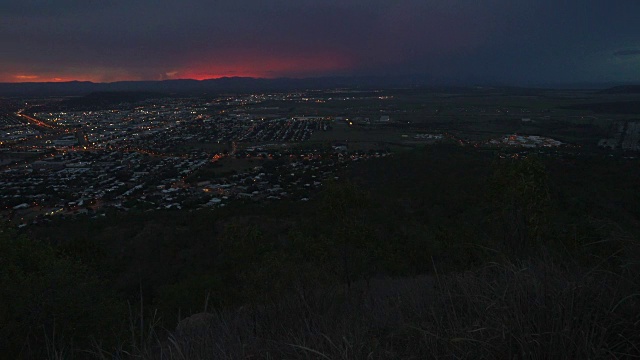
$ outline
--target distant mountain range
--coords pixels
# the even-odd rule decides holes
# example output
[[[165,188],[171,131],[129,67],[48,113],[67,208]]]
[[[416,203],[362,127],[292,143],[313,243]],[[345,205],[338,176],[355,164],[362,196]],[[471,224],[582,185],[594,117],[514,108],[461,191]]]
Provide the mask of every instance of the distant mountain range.
[[[0,96],[10,97],[47,96],[79,96],[97,92],[155,92],[169,95],[176,94],[191,94],[291,90],[342,88],[361,88],[365,89],[399,87],[469,86],[472,84],[463,84],[453,81],[438,81],[428,76],[420,75],[416,76],[386,77],[329,77],[296,79],[292,78],[281,78],[273,79],[238,77],[228,77],[216,79],[202,80],[128,81],[105,83],[97,83],[85,81],[57,82],[37,83],[0,83]],[[640,93],[640,86],[630,85],[613,87],[601,92],[614,94],[621,93]],[[582,88],[601,89],[607,86],[589,86],[583,84],[568,86],[550,86],[556,88]]]
[[[205,80],[186,80],[142,81],[124,81],[108,83],[98,83],[83,81],[36,83],[0,83],[0,96],[78,96],[98,92],[155,92],[167,94],[187,93],[196,94],[208,93],[237,92],[307,89],[321,89],[343,87],[359,87],[364,88],[425,86],[430,80],[423,77],[407,77],[397,78],[375,77],[330,77],[297,79],[289,78],[266,79],[262,78],[234,77]]]

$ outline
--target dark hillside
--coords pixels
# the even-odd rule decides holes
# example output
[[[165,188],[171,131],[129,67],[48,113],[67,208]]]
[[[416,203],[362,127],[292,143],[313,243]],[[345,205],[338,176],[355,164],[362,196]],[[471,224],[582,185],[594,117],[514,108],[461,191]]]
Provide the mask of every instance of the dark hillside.
[[[62,220],[30,230],[29,236],[46,249],[47,272],[61,267],[67,269],[63,284],[79,281],[85,284],[66,309],[63,298],[42,297],[45,307],[73,313],[96,295],[112,304],[109,319],[121,317],[122,325],[94,320],[107,304],[86,308],[86,317],[63,316],[65,334],[78,349],[97,349],[86,326],[111,331],[97,347],[114,358],[129,353],[144,358],[175,359],[219,357],[238,358],[426,358],[455,354],[462,358],[505,358],[528,352],[544,358],[595,358],[639,353],[633,344],[640,333],[637,316],[638,260],[640,172],[637,159],[612,160],[601,155],[525,156],[515,153],[482,152],[464,147],[441,145],[401,153],[352,166],[311,201],[239,205],[214,211],[113,213],[100,220]],[[6,345],[16,349],[28,342],[32,354],[44,353],[53,322],[39,334],[16,331],[7,334]],[[2,260],[14,264],[1,283],[6,294],[19,291],[14,274],[29,273],[29,263],[14,262],[28,253],[7,250]],[[207,310],[206,327],[174,333],[177,320]],[[4,303],[18,312],[5,312],[6,319],[18,329],[35,309]],[[28,295],[37,298],[48,288],[34,286]],[[33,281],[50,281],[43,272],[37,272]],[[135,337],[121,337],[131,324]],[[126,316],[126,304],[136,304]],[[2,241],[10,250],[17,243]],[[45,319],[57,312],[44,312]],[[62,340],[57,346],[71,346]]]

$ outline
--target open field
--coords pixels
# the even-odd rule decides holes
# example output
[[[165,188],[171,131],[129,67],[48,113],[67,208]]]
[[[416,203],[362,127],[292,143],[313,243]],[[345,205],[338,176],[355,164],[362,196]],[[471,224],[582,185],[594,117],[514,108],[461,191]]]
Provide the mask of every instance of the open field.
[[[505,89],[479,88],[460,92],[440,90],[410,89],[390,90],[353,94],[317,93],[317,101],[297,102],[270,101],[271,112],[278,111],[289,114],[302,114],[310,116],[329,116],[360,120],[369,118],[372,123],[382,116],[390,116],[393,126],[350,126],[336,122],[332,131],[324,133],[315,132],[311,141],[365,143],[403,142],[402,135],[421,133],[449,131],[459,137],[471,140],[487,140],[501,135],[513,133],[546,136],[570,143],[594,147],[599,139],[609,136],[612,123],[639,119],[637,112],[632,111],[638,100],[638,95],[618,95],[602,94],[594,91]],[[621,105],[624,111],[618,111]],[[251,106],[245,110],[251,112]]]
[[[218,178],[249,170],[261,165],[266,160],[262,160],[254,158],[241,159],[233,158],[224,158],[212,163],[210,163],[200,168],[185,180],[189,182],[209,181]]]

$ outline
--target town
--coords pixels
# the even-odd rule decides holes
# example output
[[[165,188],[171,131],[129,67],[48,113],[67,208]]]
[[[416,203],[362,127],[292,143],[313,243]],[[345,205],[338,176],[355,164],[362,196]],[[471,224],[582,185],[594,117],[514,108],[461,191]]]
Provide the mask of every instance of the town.
[[[354,91],[338,90],[186,97],[153,96],[130,100],[117,94],[93,94],[83,98],[4,102],[0,119],[0,210],[3,217],[19,227],[50,221],[52,217],[84,215],[94,217],[104,216],[106,211],[190,209],[214,208],[247,201],[266,202],[282,200],[307,201],[325,182],[340,179],[340,171],[354,162],[391,155],[398,150],[439,143],[448,143],[486,149],[514,149],[521,151],[580,148],[581,141],[563,141],[543,135],[544,131],[527,129],[549,123],[551,111],[524,107],[471,106],[453,101],[446,110],[440,97],[430,97],[431,108],[400,106],[402,94],[380,91]],[[623,143],[621,133],[636,131],[637,125],[616,120],[616,139],[596,142],[601,147],[612,144],[631,149],[638,143],[635,135],[626,136]],[[478,124],[484,121],[490,129],[477,130]],[[96,105],[95,96],[103,102]]]

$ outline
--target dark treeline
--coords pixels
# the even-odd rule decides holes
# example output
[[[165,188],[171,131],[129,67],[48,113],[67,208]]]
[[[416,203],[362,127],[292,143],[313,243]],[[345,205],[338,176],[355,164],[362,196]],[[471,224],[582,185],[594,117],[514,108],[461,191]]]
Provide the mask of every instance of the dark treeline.
[[[565,107],[566,109],[577,110],[588,110],[598,114],[637,114],[640,110],[640,102],[636,101],[617,101],[615,102],[609,102],[581,104],[573,105]]]
[[[114,213],[103,218],[57,221],[50,225],[32,228],[21,236],[6,228],[0,235],[2,269],[0,306],[2,348],[14,357],[46,356],[63,344],[65,349],[114,349],[125,349],[133,333],[142,338],[145,326],[130,326],[152,318],[160,339],[173,331],[179,319],[205,311],[248,311],[251,319],[243,329],[259,339],[261,331],[287,319],[277,317],[262,321],[266,305],[298,301],[305,305],[318,296],[339,302],[349,298],[348,294],[382,278],[411,279],[423,275],[475,273],[452,282],[455,289],[477,287],[477,295],[487,290],[478,281],[496,291],[506,275],[491,277],[481,270],[487,263],[557,264],[570,279],[601,270],[626,281],[611,295],[614,302],[624,300],[611,312],[626,319],[613,335],[604,332],[602,344],[566,355],[617,353],[637,351],[632,342],[607,342],[618,333],[638,337],[637,312],[637,298],[640,222],[640,171],[637,160],[607,158],[600,155],[526,156],[488,152],[442,145],[397,154],[389,158],[373,160],[350,168],[341,181],[329,184],[310,202],[280,202],[266,205],[243,204],[213,211]],[[378,329],[374,336],[389,342],[377,358],[412,355],[397,351],[407,339],[399,329]],[[490,343],[495,352],[484,353],[468,344],[461,350],[467,357],[504,355],[510,350],[479,333],[477,341]],[[301,308],[300,317],[313,319],[313,306]],[[542,306],[535,300],[520,299],[513,302],[530,301],[531,308]],[[537,281],[538,272],[517,282]],[[451,343],[430,355],[453,350]],[[560,278],[548,279],[550,290]],[[366,313],[365,308],[357,307],[354,313]],[[468,314],[469,324],[478,320]]]

